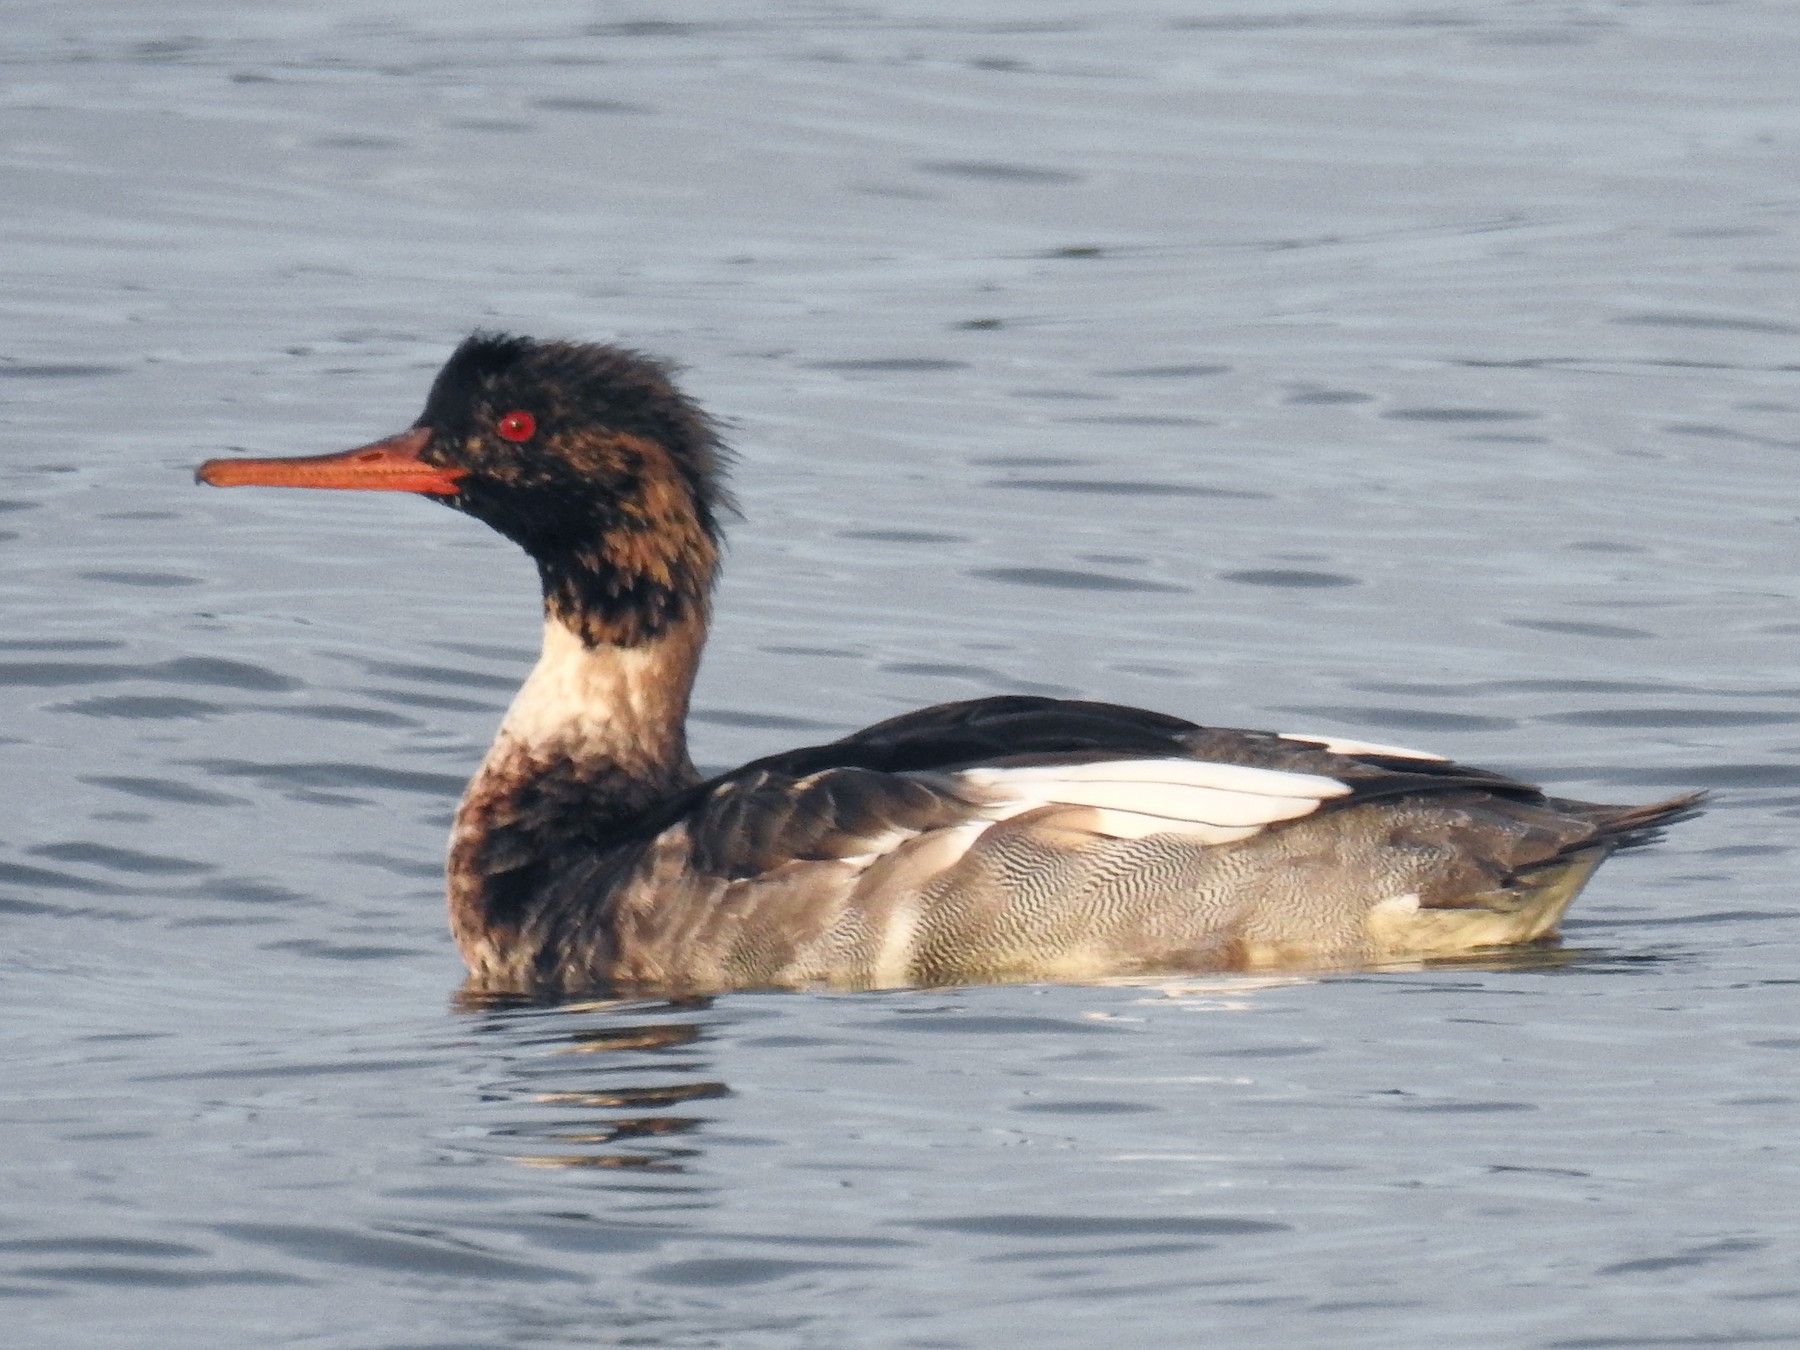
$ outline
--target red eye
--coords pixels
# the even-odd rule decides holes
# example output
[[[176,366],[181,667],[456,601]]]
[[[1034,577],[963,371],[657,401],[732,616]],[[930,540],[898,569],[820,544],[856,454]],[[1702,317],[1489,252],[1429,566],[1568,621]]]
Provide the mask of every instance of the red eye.
[[[536,428],[535,417],[528,411],[516,410],[503,415],[496,424],[496,431],[502,438],[516,442],[524,442],[534,435]]]

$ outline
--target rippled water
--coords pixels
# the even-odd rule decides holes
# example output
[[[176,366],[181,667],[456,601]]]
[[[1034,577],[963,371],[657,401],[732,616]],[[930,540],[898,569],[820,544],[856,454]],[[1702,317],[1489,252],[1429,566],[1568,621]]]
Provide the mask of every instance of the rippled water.
[[[586,5],[109,3],[16,4],[0,42],[0,616],[0,990],[0,1324],[16,1345],[884,1347],[1789,1345],[1800,1339],[1793,834],[1800,807],[1798,538],[1800,10],[1771,3],[1140,4],[1115,12],[1020,3]],[[195,491],[187,472],[206,455],[334,450],[404,426],[448,347],[474,324],[625,341],[682,359],[690,387],[732,424],[743,504],[697,710],[697,755],[719,766],[941,699],[1025,689],[1135,701],[1204,720],[1412,741],[1605,801],[1711,786],[1716,809],[1657,848],[1607,865],[1547,959],[1305,980],[1171,982],[527,1009],[461,1009],[438,881],[448,812],[536,643],[531,574],[501,540],[417,500]]]

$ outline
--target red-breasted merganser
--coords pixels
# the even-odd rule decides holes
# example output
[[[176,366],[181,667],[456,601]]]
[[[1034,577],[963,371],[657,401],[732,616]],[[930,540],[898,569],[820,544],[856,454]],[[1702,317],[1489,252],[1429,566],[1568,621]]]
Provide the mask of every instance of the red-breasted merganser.
[[[688,757],[685,722],[718,564],[725,453],[711,420],[675,387],[664,364],[621,348],[475,333],[450,356],[412,428],[353,451],[309,458],[209,460],[196,473],[202,482],[418,492],[487,522],[536,561],[544,595],[544,647],[459,806],[447,861],[450,922],[476,991],[542,994],[790,987],[873,987],[1273,967],[1325,967],[1447,955],[1546,938],[1599,861],[1695,811],[1698,795],[1624,808],[1549,798],[1532,786],[1422,752],[1331,737],[1208,728],[1158,713],[1097,702],[1013,696],[938,705],[703,780]]]

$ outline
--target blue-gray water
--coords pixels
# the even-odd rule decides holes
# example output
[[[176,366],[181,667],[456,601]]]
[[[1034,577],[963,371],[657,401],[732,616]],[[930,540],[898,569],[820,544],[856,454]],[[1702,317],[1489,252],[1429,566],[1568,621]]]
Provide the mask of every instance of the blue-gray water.
[[[1794,830],[1800,811],[1800,248],[1800,8],[1780,3],[1024,3],[266,4],[20,0],[0,42],[0,1327],[21,1347],[449,1347],[1764,1346],[1800,1342]],[[1560,961],[1293,980],[731,997],[700,1005],[463,1012],[438,884],[449,807],[531,657],[538,625],[528,564],[473,523],[414,499],[194,489],[199,458],[335,450],[405,426],[449,346],[474,325],[628,342],[682,360],[690,387],[731,424],[743,504],[697,704],[697,756],[720,766],[944,698],[1029,689],[1130,701],[1221,724],[1332,731],[1425,746],[1607,801],[1715,788],[1712,814],[1603,870],[1573,914]]]

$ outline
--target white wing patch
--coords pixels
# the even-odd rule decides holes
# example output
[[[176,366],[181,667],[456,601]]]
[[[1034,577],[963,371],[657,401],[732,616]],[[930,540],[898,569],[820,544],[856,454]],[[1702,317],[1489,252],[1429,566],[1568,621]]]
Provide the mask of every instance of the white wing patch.
[[[985,801],[983,814],[996,821],[1053,805],[1079,810],[1080,827],[1111,837],[1133,839],[1159,833],[1185,834],[1211,844],[1249,838],[1267,825],[1308,815],[1324,801],[1350,794],[1351,787],[1331,777],[1189,759],[1162,758],[1105,761],[1093,763],[968,769],[954,775]]]
[[[1448,763],[1447,757],[1428,752],[1347,738],[1290,733],[1280,733],[1279,738],[1302,743],[1319,745],[1329,753],[1347,756],[1367,755]]]

